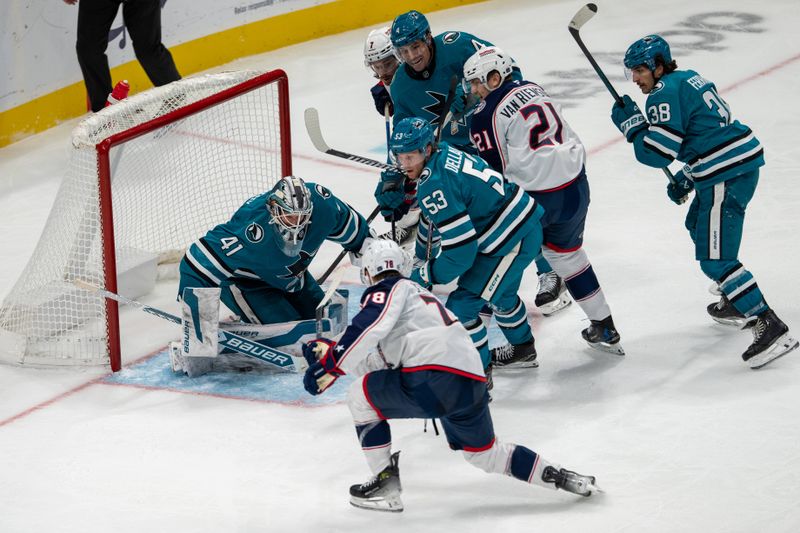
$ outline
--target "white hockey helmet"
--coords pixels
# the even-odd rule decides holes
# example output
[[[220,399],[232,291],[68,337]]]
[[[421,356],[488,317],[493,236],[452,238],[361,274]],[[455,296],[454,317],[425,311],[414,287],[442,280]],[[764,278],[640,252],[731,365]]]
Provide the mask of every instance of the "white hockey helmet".
[[[497,71],[503,80],[512,73],[513,61],[503,50],[495,46],[488,46],[478,50],[466,60],[463,70],[465,87],[466,92],[469,93],[469,83],[476,78],[488,91],[492,90],[488,85],[487,80],[492,71]]]
[[[390,36],[391,28],[388,26],[378,29],[373,29],[368,35],[364,45],[364,54],[365,66],[370,67],[371,64],[386,58],[395,56],[393,47]]]
[[[272,216],[270,222],[285,243],[284,252],[295,253],[299,249],[305,236],[307,227],[311,219],[313,204],[310,192],[301,178],[289,175],[280,179],[273,188],[267,198],[267,206]]]
[[[370,285],[375,282],[370,279],[383,272],[394,271],[403,276],[410,276],[411,266],[411,259],[408,254],[395,241],[388,239],[374,239],[367,248],[362,257],[361,280],[365,285]],[[370,277],[366,277],[368,273]]]

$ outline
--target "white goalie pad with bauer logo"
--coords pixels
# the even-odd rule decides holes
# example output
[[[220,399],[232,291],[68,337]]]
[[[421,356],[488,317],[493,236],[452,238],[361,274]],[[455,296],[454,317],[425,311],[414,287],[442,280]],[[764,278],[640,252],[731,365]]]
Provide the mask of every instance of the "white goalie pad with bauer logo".
[[[218,341],[220,329],[286,353],[302,358],[302,344],[319,337],[317,320],[312,319],[273,324],[253,324],[237,322],[219,322],[219,289],[186,289],[182,302],[183,338],[181,343],[171,343],[170,350],[172,369],[177,372],[184,372],[191,377],[199,376],[211,371],[248,371],[258,369],[265,371],[275,370],[258,359],[222,346]],[[332,296],[329,303],[324,307],[319,323],[321,335],[328,338],[338,338],[348,325],[348,301],[349,291],[340,288]],[[186,301],[194,302],[191,307]],[[192,314],[192,307],[198,310]]]

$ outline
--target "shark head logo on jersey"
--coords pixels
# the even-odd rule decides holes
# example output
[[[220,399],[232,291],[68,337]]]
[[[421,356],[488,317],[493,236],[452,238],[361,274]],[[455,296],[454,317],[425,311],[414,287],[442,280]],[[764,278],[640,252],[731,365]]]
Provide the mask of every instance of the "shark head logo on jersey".
[[[315,184],[315,189],[320,196],[324,199],[327,199],[331,197],[331,193],[328,189],[323,186],[319,184]]]
[[[246,228],[245,235],[248,241],[254,243],[258,243],[263,239],[264,235],[264,231],[262,227],[257,223],[253,222]]]
[[[283,244],[283,252],[289,256],[293,256],[298,253],[302,245],[313,210],[313,205],[309,191],[302,179],[294,176],[286,176],[277,182],[267,199],[267,206],[271,215],[270,224],[279,236]]]

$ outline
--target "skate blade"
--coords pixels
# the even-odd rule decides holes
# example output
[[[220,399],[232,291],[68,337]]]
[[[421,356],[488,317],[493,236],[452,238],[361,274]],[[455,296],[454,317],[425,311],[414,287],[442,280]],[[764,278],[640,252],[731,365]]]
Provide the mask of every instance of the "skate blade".
[[[401,512],[405,509],[399,496],[386,498],[381,497],[366,499],[351,497],[350,502],[352,506],[363,509],[375,511],[388,512]]]
[[[565,291],[557,298],[551,302],[538,306],[539,311],[545,316],[550,316],[562,310],[571,305],[572,300],[567,291]]]
[[[587,494],[583,494],[583,496],[588,497],[596,493],[600,494],[604,494],[606,492],[602,488],[595,484],[589,484],[588,486],[587,484],[587,489],[588,493]]]
[[[753,357],[747,361],[751,369],[758,369],[763,367],[773,361],[795,349],[800,345],[800,343],[787,332],[768,348],[761,353]]]
[[[757,317],[727,318],[711,317],[716,322],[723,325],[728,326],[736,327],[738,329],[745,329],[749,327],[756,321]]]
[[[494,368],[496,370],[516,369],[531,368],[539,368],[539,363],[535,360],[531,361],[527,361],[523,362],[511,363],[507,365],[504,365],[493,362]]]
[[[592,348],[599,351],[610,353],[620,356],[624,356],[625,352],[620,343],[619,342],[612,344],[607,343],[603,342],[599,343],[592,343],[587,341],[587,344]]]

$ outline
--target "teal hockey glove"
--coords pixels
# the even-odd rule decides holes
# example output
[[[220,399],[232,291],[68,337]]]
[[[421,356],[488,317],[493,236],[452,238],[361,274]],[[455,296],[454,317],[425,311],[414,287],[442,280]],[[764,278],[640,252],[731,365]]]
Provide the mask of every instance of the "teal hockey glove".
[[[636,135],[648,127],[648,123],[636,104],[627,94],[622,97],[623,105],[615,102],[612,108],[611,115],[612,120],[621,132],[625,135],[628,142],[632,142]]]
[[[406,194],[404,187],[405,176],[401,173],[389,170],[381,172],[381,180],[378,184],[375,191],[374,196],[381,209],[381,214],[385,217],[391,217],[394,210],[401,206],[405,198]]]
[[[682,204],[688,199],[688,195],[694,190],[694,182],[686,176],[683,170],[679,170],[674,177],[674,183],[670,182],[667,186],[667,194],[672,201],[678,205]]]

